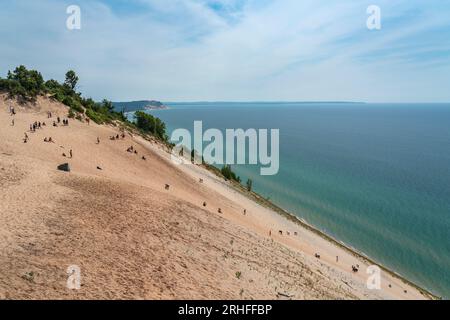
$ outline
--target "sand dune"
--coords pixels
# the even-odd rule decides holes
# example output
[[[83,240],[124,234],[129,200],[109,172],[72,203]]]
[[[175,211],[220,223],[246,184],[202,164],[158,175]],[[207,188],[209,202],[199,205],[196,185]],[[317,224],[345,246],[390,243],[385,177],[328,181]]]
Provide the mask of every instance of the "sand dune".
[[[169,155],[161,145],[127,134],[125,139],[110,141],[108,137],[119,133],[119,127],[95,125],[71,119],[69,126],[52,127],[51,123],[57,116],[66,117],[68,108],[40,96],[35,104],[22,106],[0,94],[0,299],[309,299],[426,299],[430,296],[421,294],[419,290],[386,272],[382,274],[382,290],[367,290],[365,269],[368,262],[295,223],[256,203],[210,172],[198,166],[176,167],[169,159]],[[81,267],[82,285],[80,290],[67,290],[67,268],[70,264]],[[33,133],[27,132],[34,121],[48,122],[46,126]],[[15,106],[17,113],[13,127],[8,111],[10,105]],[[58,164],[70,163],[71,173],[56,170]],[[138,156],[125,151],[132,144],[138,151]],[[351,273],[351,265],[360,265],[358,274]],[[44,137],[51,137],[56,143],[44,143]],[[69,150],[73,150],[73,158],[63,157]],[[30,139],[26,144],[22,140],[26,131]],[[47,119],[48,110],[53,111],[53,119]],[[165,184],[170,184],[170,190],[165,190]],[[320,252],[320,260],[313,256]]]

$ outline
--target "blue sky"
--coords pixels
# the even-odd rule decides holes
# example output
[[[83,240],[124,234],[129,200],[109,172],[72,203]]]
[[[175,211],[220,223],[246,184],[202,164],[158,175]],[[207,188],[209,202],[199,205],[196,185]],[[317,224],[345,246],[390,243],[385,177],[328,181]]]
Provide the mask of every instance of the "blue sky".
[[[96,99],[106,97],[113,100],[159,99],[165,101],[249,101],[260,100],[283,101],[343,100],[375,102],[450,102],[450,2],[437,0],[327,0],[110,0],[34,0],[2,0],[0,8],[0,75],[5,76],[7,71],[20,64],[41,70],[45,77],[62,80],[66,70],[75,69],[81,78],[80,91]],[[81,30],[68,31],[66,27],[66,9],[71,3],[81,7]],[[366,28],[367,7],[373,4],[381,8],[382,30],[371,31]]]

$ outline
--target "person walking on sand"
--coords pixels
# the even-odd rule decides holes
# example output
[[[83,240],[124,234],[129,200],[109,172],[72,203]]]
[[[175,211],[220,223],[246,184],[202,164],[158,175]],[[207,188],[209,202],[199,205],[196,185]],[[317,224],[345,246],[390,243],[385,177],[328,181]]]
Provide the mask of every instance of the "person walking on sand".
[[[73,155],[72,150],[71,148],[69,152],[70,158],[73,158]]]
[[[98,136],[97,139],[97,144],[100,144],[100,140]]]

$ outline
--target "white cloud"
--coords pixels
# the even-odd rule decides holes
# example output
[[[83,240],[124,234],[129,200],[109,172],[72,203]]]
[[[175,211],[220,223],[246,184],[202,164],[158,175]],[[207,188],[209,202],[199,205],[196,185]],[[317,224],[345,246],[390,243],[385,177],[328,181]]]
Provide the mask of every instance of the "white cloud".
[[[444,57],[432,57],[434,52],[444,51],[448,44],[437,42],[430,48],[428,33],[437,28],[444,28],[448,35],[450,29],[444,12],[428,9],[405,20],[406,13],[421,6],[415,1],[379,1],[384,15],[383,29],[376,34],[365,29],[367,3],[351,1],[314,1],[310,0],[258,1],[229,0],[216,1],[196,0],[134,0],[145,8],[127,15],[98,1],[79,1],[82,11],[82,31],[65,30],[66,6],[71,3],[53,0],[29,1],[9,1],[0,13],[0,34],[2,41],[0,55],[0,66],[2,73],[21,63],[39,69],[48,77],[61,78],[67,69],[72,68],[79,73],[83,92],[98,99],[105,97],[115,100],[153,98],[168,101],[211,100],[342,100],[387,101],[449,101],[450,97],[446,84],[450,79],[449,60]],[[401,50],[402,45],[414,51]],[[415,34],[421,37],[413,41]],[[417,56],[425,59],[418,62]]]

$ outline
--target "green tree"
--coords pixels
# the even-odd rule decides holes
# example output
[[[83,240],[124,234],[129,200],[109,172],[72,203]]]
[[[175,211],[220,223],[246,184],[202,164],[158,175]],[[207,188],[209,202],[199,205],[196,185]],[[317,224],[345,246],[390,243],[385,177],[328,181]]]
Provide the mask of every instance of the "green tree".
[[[135,112],[136,126],[140,129],[147,133],[150,133],[159,138],[165,141],[169,140],[166,134],[166,128],[165,123],[158,118],[146,113],[142,111]]]
[[[113,112],[114,110],[114,106],[112,102],[106,99],[105,98],[102,102],[104,109],[105,107],[108,112]]]
[[[247,189],[250,193],[252,190],[253,185],[253,181],[250,179],[248,179],[246,184],[247,188]]]
[[[231,165],[226,165],[222,167],[221,172],[224,177],[229,180],[233,180],[239,183],[241,182],[240,176],[239,178],[232,170]]]
[[[95,110],[94,109],[96,105],[95,101],[91,98],[84,99],[83,97],[82,101],[82,105],[87,109],[91,109]]]
[[[64,85],[68,86],[72,91],[75,91],[76,87],[79,80],[78,76],[76,74],[73,70],[69,70],[66,74],[65,76],[65,80]]]
[[[45,88],[43,79],[42,74],[35,70],[29,70],[24,66],[22,65],[18,67],[12,72],[10,70],[8,73],[7,79],[11,82],[10,87],[16,90],[10,93],[14,95],[19,94],[27,98],[35,98],[39,94],[43,92]]]

